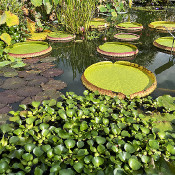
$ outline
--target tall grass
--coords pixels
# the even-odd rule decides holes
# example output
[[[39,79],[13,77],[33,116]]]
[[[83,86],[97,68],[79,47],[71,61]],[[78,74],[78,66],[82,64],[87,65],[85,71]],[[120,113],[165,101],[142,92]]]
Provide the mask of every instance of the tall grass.
[[[67,31],[74,34],[80,34],[81,32],[81,28],[84,27],[84,30],[87,31],[88,27],[87,25],[92,18],[95,12],[95,5],[96,1],[94,0],[64,0],[63,2],[62,0],[61,11],[61,18],[60,18],[62,25],[64,25],[65,26]]]

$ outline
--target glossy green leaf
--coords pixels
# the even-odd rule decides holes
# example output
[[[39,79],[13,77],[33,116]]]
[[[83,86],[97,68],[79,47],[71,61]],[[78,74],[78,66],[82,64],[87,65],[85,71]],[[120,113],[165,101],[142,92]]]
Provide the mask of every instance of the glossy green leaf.
[[[106,141],[107,140],[103,137],[99,136],[96,137],[96,142],[99,144],[104,144]]]
[[[34,101],[33,100],[32,105],[34,108],[38,108],[39,107],[41,103],[36,101]]]
[[[6,172],[6,171],[9,167],[8,163],[5,161],[0,161],[0,173],[2,173],[2,174]]]
[[[35,156],[39,157],[45,152],[40,148],[42,147],[35,147],[33,150],[33,152]]]
[[[43,5],[42,4],[42,0],[31,0],[31,3],[36,7]]]
[[[69,139],[67,140],[65,140],[65,144],[68,149],[73,148],[74,147],[76,143],[75,140]]]
[[[39,127],[41,130],[45,130],[49,128],[49,124],[43,123],[39,125]]]
[[[48,158],[52,158],[54,155],[53,149],[51,149],[47,151],[47,156]]]
[[[27,145],[26,143],[24,147],[26,151],[30,153],[34,148],[35,146],[35,144],[31,143],[27,143]]]
[[[98,157],[93,157],[92,160],[93,165],[96,167],[98,167],[104,163],[104,158],[97,156]]]
[[[91,163],[93,156],[91,155],[89,155],[84,158],[84,162],[87,164]]]
[[[76,172],[81,173],[83,169],[84,165],[82,162],[78,162],[73,165],[73,166],[76,171]]]
[[[27,161],[29,161],[33,160],[33,155],[29,153],[26,153],[22,155],[22,158]]]
[[[75,175],[74,171],[72,169],[68,168],[69,169],[62,169],[59,171],[59,175]]]
[[[51,150],[51,146],[47,144],[48,145],[42,145],[41,147],[44,152],[47,152],[50,148]]]
[[[175,155],[175,146],[168,144],[167,148],[167,152],[168,151],[173,155]]]
[[[131,170],[139,170],[141,168],[141,164],[137,159],[131,158],[130,158],[128,162],[129,166],[133,169]]]
[[[80,148],[84,147],[84,142],[82,141],[78,141],[77,144],[78,148]]]
[[[43,170],[41,168],[37,167],[36,167],[34,171],[34,175],[42,175],[43,174]]]
[[[134,147],[130,144],[126,143],[124,146],[125,151],[129,153],[134,153],[136,151]]]
[[[50,172],[53,173],[58,173],[59,171],[60,169],[61,171],[61,168],[59,164],[60,163],[56,163],[51,167]]]
[[[84,121],[80,124],[80,130],[83,131],[87,129],[88,127],[87,123],[88,122]]]
[[[145,155],[144,154],[141,158],[142,162],[147,164],[148,163],[150,162],[150,157]]]
[[[61,155],[64,150],[64,146],[62,145],[56,145],[58,146],[54,147],[54,153],[60,155]]]
[[[159,149],[159,142],[156,140],[149,140],[149,146],[154,149]]]
[[[73,109],[68,109],[66,112],[67,116],[69,117],[73,117],[74,113],[75,115],[75,110]]]
[[[19,137],[15,136],[12,136],[9,140],[10,143],[13,144],[17,143],[19,141]]]
[[[125,162],[127,159],[128,161],[131,156],[131,154],[127,152],[121,152],[118,154],[118,158],[119,157],[121,161]]]

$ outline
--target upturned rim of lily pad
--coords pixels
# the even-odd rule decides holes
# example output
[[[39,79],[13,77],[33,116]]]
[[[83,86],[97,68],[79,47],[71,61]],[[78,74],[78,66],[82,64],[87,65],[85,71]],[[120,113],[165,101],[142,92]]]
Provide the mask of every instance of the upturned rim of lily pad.
[[[26,41],[28,42],[24,42],[16,43],[11,46],[9,46],[10,49],[8,54],[11,56],[18,58],[24,58],[35,57],[45,55],[51,52],[52,51],[52,47],[46,42],[40,41]],[[25,48],[26,52],[27,53],[16,53],[12,50],[22,50],[20,49]],[[38,51],[31,52],[31,49],[32,44],[35,45],[35,49],[38,49]],[[45,46],[44,47],[44,48],[41,47]],[[28,45],[28,50],[27,48]],[[29,46],[30,44],[31,46]],[[26,45],[26,49],[25,47]]]
[[[172,49],[173,37],[159,37],[161,38],[156,38],[158,39],[154,40],[153,45],[158,48],[163,50],[168,51],[169,54],[172,50],[173,53],[175,53],[175,45]],[[167,43],[168,40],[172,40],[171,45],[172,46],[168,46]],[[166,42],[165,43],[165,44],[162,43]]]
[[[109,27],[109,24],[105,19],[101,18],[93,18],[89,23],[89,27],[90,29],[94,29],[103,30]],[[100,23],[100,25],[95,25],[96,22],[97,24]]]
[[[76,35],[74,35],[60,31],[56,32],[52,32],[47,35],[47,39],[51,41],[64,42],[68,42],[73,40],[74,38],[75,40]],[[62,35],[65,36],[63,35],[68,35],[66,37],[62,37]]]
[[[103,45],[101,45],[97,48],[97,52],[101,53],[100,54],[112,57],[120,57],[118,58],[125,57],[130,57],[136,55],[138,52],[138,50],[136,46],[132,44],[128,43],[118,42],[108,42],[104,43]],[[106,44],[106,46],[110,44],[114,44],[117,48],[118,45],[118,47],[115,52],[111,51],[113,52],[104,50],[100,47],[104,47]],[[132,49],[132,51],[120,52],[118,52],[116,51],[120,51],[123,44],[124,47],[128,47],[128,49]]]
[[[115,38],[118,40],[123,41],[134,41],[139,39],[140,37],[141,36],[136,34],[130,33],[117,33],[119,34],[115,34],[114,37]],[[122,38],[119,36],[123,36],[124,35],[128,36],[126,35],[131,36],[132,36],[132,38],[130,37]]]
[[[86,69],[81,77],[82,82],[84,86],[94,92],[97,91],[101,94],[103,95],[107,95],[111,97],[115,97],[116,96],[121,99],[127,98],[126,97],[126,95],[124,93],[119,92],[115,92],[109,89],[105,89],[97,86],[92,83],[87,79],[86,75],[90,72],[96,69],[96,67],[98,67],[102,65],[119,65],[124,66],[130,68],[134,68],[140,71],[148,77],[152,83],[151,84],[151,85],[140,91],[135,92],[129,95],[127,95],[128,96],[132,99],[135,97],[144,97],[148,95],[154,91],[156,89],[157,85],[157,81],[155,75],[150,71],[144,67],[134,63],[131,63],[127,61],[117,61],[114,63],[113,63],[109,61],[103,61],[101,62],[100,62],[93,64]],[[99,80],[102,81],[104,80]],[[115,76],[115,73],[114,74]]]
[[[124,23],[120,23],[116,25],[116,28],[120,30],[124,30],[130,32],[137,32],[142,30],[143,29],[143,25],[139,23],[133,22],[122,22]],[[127,27],[128,23],[130,26],[131,27]]]
[[[152,22],[149,24],[148,25],[149,28],[154,29],[155,29],[159,32],[164,33],[168,33],[167,29],[172,32],[175,32],[174,30],[175,28],[175,22],[171,21],[155,21],[153,22]],[[172,23],[172,27],[171,25]]]

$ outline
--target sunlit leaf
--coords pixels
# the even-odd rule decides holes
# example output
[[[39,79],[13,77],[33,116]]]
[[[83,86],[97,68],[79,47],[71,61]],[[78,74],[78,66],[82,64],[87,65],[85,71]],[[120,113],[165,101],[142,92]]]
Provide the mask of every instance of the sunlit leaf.
[[[19,25],[19,19],[17,15],[13,14],[9,11],[5,11],[6,19],[6,23],[8,27],[14,26],[15,25]]]
[[[10,45],[11,43],[11,36],[7,33],[3,33],[0,37],[0,39],[4,41],[7,45]]]

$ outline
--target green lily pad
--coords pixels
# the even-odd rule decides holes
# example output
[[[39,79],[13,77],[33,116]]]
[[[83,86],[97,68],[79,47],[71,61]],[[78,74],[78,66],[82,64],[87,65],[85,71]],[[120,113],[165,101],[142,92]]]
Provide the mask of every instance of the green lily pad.
[[[52,50],[51,46],[47,45],[49,44],[45,42],[35,41],[31,41],[29,42],[23,42],[17,43],[11,46],[9,46],[9,53],[7,53],[11,56],[13,56],[19,58],[34,57],[43,55],[51,51]]]
[[[101,18],[93,18],[88,25],[88,27],[89,25],[91,29],[104,29],[108,27],[109,27],[109,23],[107,23],[107,21]]]
[[[148,26],[151,28],[157,29],[159,31],[165,33],[163,32],[167,33],[169,32],[165,29],[167,28],[169,31],[173,32],[175,27],[175,22],[171,21],[153,21],[155,22],[151,22]]]
[[[124,23],[120,23],[116,25],[116,28],[122,30],[126,30],[132,32],[137,31],[141,31],[143,28],[142,24],[141,24],[134,22],[122,22]]]
[[[56,41],[70,41],[74,39],[75,37],[76,36],[62,31],[58,31],[56,32],[52,32],[48,34],[47,39],[53,41],[51,40]]]
[[[100,45],[97,49],[97,50],[100,54],[114,57],[124,57],[136,55],[138,52],[138,51],[137,47],[133,45],[128,43],[116,42],[107,42],[102,45]]]
[[[130,98],[134,98],[136,96],[140,96],[142,97],[149,94],[150,93],[156,88],[156,79],[154,75],[154,74],[147,70],[147,69],[135,64],[124,61],[119,61],[114,63],[107,61],[103,62],[100,62],[92,65],[87,68],[83,74],[81,78],[84,85],[88,88],[93,91],[99,91],[99,93],[113,97],[118,95],[121,99],[125,97],[125,95],[130,95]]]
[[[167,50],[165,51],[170,51],[171,53],[171,49],[174,53],[175,51],[175,44],[174,46],[173,43],[173,37],[161,37],[157,39],[153,42],[154,43],[152,44],[160,49]],[[173,45],[173,49],[172,46],[172,44]]]
[[[137,40],[141,37],[140,36],[135,34],[129,33],[117,33],[119,34],[115,34],[114,37],[115,38],[121,41],[132,41]]]

